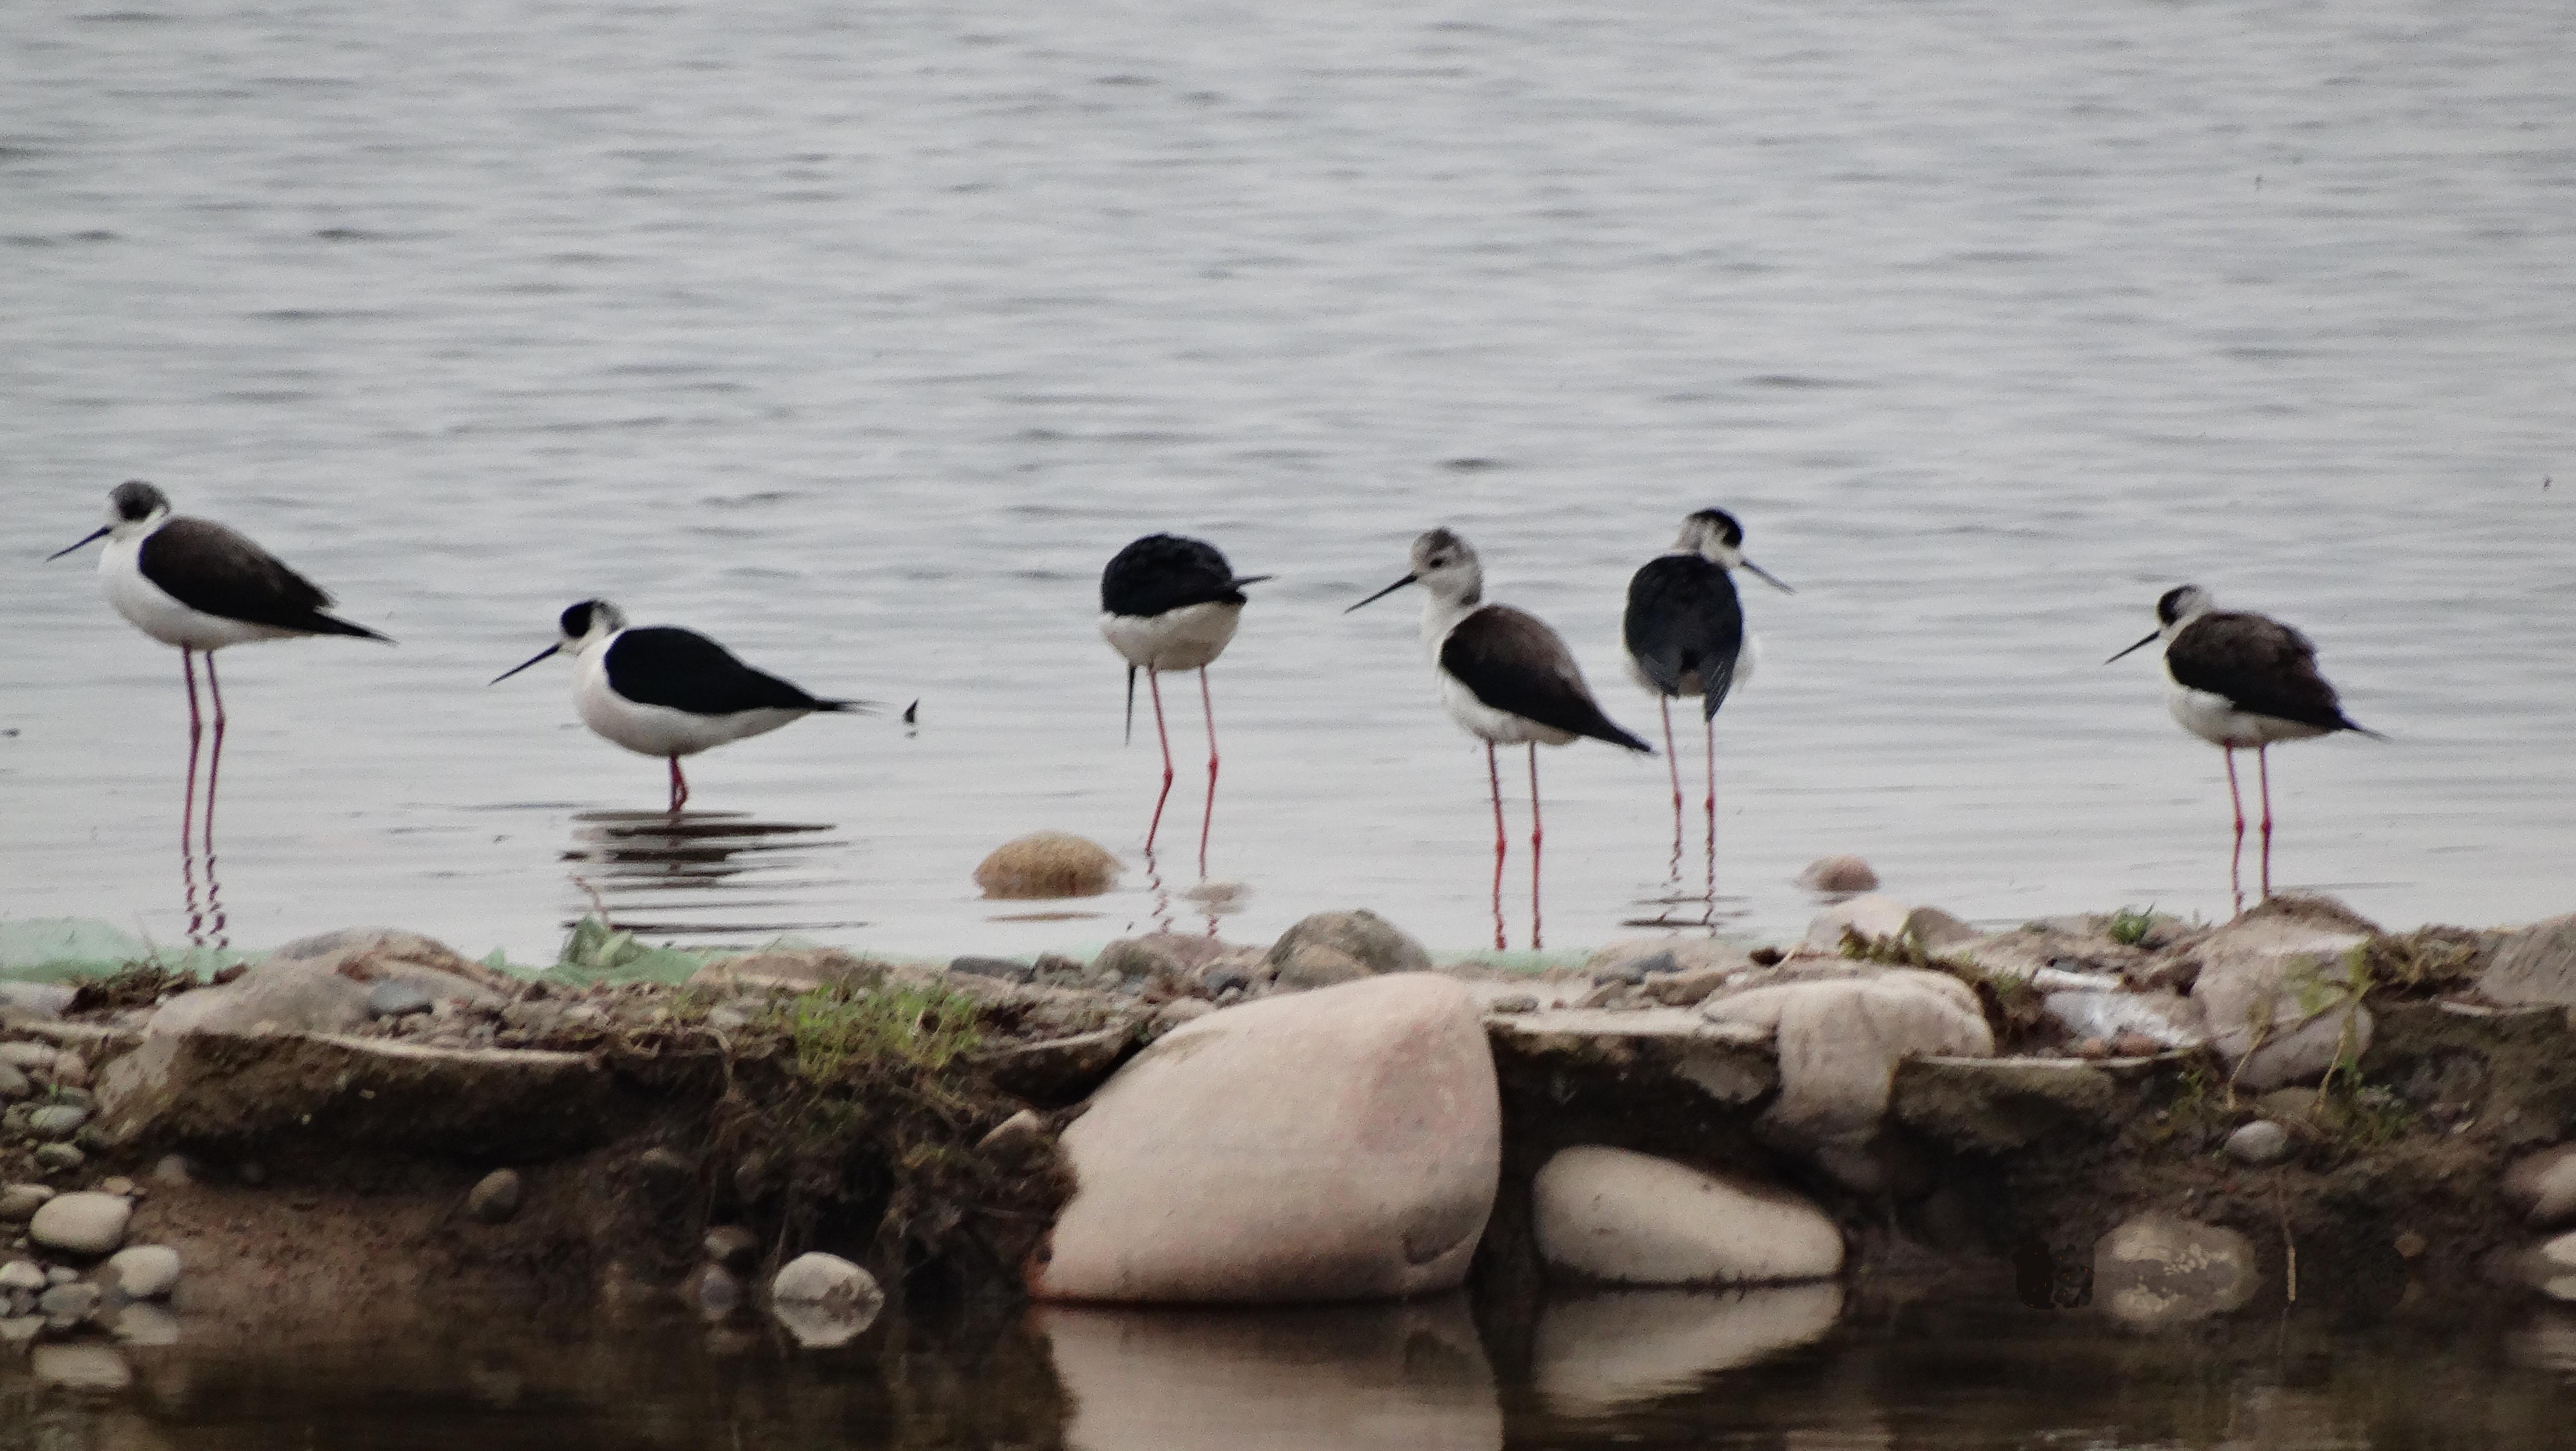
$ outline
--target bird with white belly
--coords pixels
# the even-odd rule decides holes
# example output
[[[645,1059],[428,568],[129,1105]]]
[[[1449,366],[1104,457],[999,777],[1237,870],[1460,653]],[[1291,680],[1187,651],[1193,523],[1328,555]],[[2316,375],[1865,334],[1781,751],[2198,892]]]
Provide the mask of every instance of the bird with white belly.
[[[1206,877],[1209,834],[1220,765],[1207,670],[1234,639],[1247,598],[1243,587],[1269,579],[1270,575],[1237,576],[1221,552],[1203,540],[1158,532],[1129,542],[1110,559],[1101,577],[1099,626],[1105,639],[1127,664],[1127,729],[1132,739],[1134,684],[1139,669],[1146,674],[1162,756],[1162,782],[1143,848],[1150,855],[1176,775],[1159,690],[1159,673],[1169,670],[1197,670],[1209,747],[1207,800],[1204,805],[1198,864],[1201,877]]]

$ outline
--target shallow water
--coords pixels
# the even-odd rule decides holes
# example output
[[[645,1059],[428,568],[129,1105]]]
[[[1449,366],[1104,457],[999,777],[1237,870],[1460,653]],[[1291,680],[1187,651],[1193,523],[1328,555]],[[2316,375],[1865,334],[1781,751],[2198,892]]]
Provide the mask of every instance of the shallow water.
[[[1073,946],[1191,914],[1200,726],[1175,681],[1181,780],[1152,881],[1137,853],[1157,771],[1151,737],[1120,747],[1120,672],[1091,625],[1099,565],[1147,529],[1205,533],[1265,584],[1214,680],[1225,755],[1211,872],[1244,888],[1222,930],[1255,941],[1314,907],[1370,904],[1453,949],[1487,941],[1491,825],[1478,754],[1435,707],[1405,604],[1338,612],[1396,575],[1413,532],[1450,522],[1481,547],[1496,593],[1558,624],[1619,719],[1655,732],[1614,651],[1623,581],[1693,507],[1724,503],[1795,597],[1747,585],[1765,663],[1722,717],[1720,917],[1749,932],[1791,931],[1811,907],[1789,879],[1820,853],[1863,852],[1898,892],[1986,920],[2128,904],[2224,912],[2226,817],[2219,757],[2166,720],[2148,656],[2101,668],[2178,579],[2307,626],[2354,714],[2394,739],[2297,745],[2278,758],[2281,882],[2332,888],[2383,920],[2505,921],[2562,909],[2576,803],[2566,675],[2576,624],[2565,450],[2576,312],[2576,104],[2560,81],[2576,18],[2563,4],[2232,3],[2086,7],[1809,3],[1304,7],[565,4],[347,7],[158,0],[141,7],[14,6],[0,15],[0,398],[10,543],[0,558],[0,916],[90,916],[186,936],[178,837],[184,713],[175,660],[114,617],[77,561],[37,562],[92,527],[106,487],[139,475],[263,540],[401,645],[307,642],[232,651],[217,877],[236,942],[379,919],[539,959],[598,890],[623,918],[701,940],[778,932],[909,952]],[[662,770],[581,730],[561,670],[482,684],[547,640],[555,611],[589,593],[704,630],[815,691],[921,704],[921,727],[822,717],[696,760],[696,806],[753,829],[657,883],[628,876],[606,815],[658,807]],[[1664,765],[1586,744],[1546,757],[1549,942],[1579,946],[1661,913],[1672,839]],[[1130,860],[1125,891],[1040,920],[976,900],[969,872],[998,840],[1041,826],[1091,834]]]
[[[2576,1373],[2576,1322],[2552,1316],[2490,1333],[2333,1332],[2311,1316],[2158,1337],[2127,1334],[2100,1317],[1976,1303],[1836,1317],[1831,1286],[1732,1295],[1653,1291],[1551,1305],[1517,1356],[1481,1343],[1463,1302],[1265,1313],[1046,1311],[996,1333],[962,1334],[889,1323],[842,1352],[794,1352],[755,1328],[706,1331],[672,1322],[612,1330],[456,1320],[352,1339],[230,1334],[123,1351],[133,1388],[87,1401],[37,1387],[23,1361],[0,1363],[0,1447],[79,1451],[311,1446],[549,1448],[1006,1446],[1161,1451],[1165,1448],[1517,1448],[1645,1445],[1852,1451],[1941,1451],[1945,1448],[2259,1448],[2263,1451],[2436,1451],[2576,1445],[2563,1411]]]

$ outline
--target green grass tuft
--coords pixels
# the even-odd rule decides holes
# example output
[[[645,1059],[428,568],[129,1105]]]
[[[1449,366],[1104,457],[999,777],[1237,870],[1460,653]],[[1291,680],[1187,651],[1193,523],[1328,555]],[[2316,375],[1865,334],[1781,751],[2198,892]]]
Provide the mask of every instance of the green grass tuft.
[[[2134,947],[2140,945],[2152,928],[2154,921],[2154,911],[2151,905],[2143,910],[2124,907],[2112,914],[2107,925],[2107,935],[2117,944]]]

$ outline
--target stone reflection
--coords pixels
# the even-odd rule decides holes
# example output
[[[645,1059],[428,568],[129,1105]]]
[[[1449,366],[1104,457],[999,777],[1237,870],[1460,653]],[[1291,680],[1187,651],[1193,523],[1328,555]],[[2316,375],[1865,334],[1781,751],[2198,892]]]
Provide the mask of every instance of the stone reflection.
[[[585,913],[597,916],[614,929],[688,946],[749,946],[788,933],[858,928],[867,922],[824,917],[826,904],[848,898],[850,883],[824,875],[826,855],[849,845],[832,824],[759,821],[741,813],[601,811],[576,815],[574,842],[564,853],[571,881],[580,894],[567,927]]]
[[[1840,1285],[1830,1281],[1742,1290],[1644,1290],[1607,1292],[1549,1303],[1542,1308],[1536,1330],[1532,1371],[1536,1388],[1550,1412],[1570,1416],[1599,1415],[1638,1402],[1692,1389],[1701,1376],[1753,1364],[1774,1354],[1822,1338],[1833,1326],[1844,1303]]]
[[[1154,1451],[1221,1444],[1233,1451],[1373,1451],[1440,1451],[1500,1448],[1504,1429],[1492,1373],[1462,1295],[1401,1304],[1249,1311],[1083,1309],[1049,1308],[1032,1317],[1052,1348],[1056,1372],[1073,1407],[1065,1444],[1077,1451]]]

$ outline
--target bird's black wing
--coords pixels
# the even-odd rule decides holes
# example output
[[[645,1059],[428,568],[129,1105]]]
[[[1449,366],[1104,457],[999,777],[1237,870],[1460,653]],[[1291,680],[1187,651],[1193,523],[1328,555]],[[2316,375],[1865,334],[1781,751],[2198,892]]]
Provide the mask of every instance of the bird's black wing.
[[[1199,540],[1168,534],[1153,534],[1138,539],[1121,549],[1105,567],[1101,584],[1102,610],[1108,614],[1133,617],[1152,617],[1192,605],[1206,603],[1244,604],[1246,600],[1227,561],[1215,547]]]
[[[1562,730],[1651,754],[1651,747],[1607,718],[1599,708],[1570,653],[1553,630],[1535,617],[1505,605],[1484,605],[1464,618],[1442,642],[1440,667],[1461,682],[1484,705]]]
[[[788,682],[747,665],[715,642],[683,627],[656,626],[626,629],[609,646],[605,666],[610,688],[628,700],[711,716],[761,709],[829,710],[846,708],[849,703],[818,699]]]
[[[141,571],[154,584],[182,604],[205,614],[304,633],[346,635],[382,639],[376,632],[323,613],[332,602],[328,594],[243,535],[219,523],[188,517],[171,518],[144,538],[137,558]]]
[[[2296,629],[2256,613],[2212,612],[2198,617],[2177,634],[2166,652],[2168,668],[2179,685],[2223,696],[2241,710],[2329,730],[2364,729],[2343,714],[2335,689],[2317,672],[2314,646]]]
[[[1624,644],[1641,672],[1666,696],[1680,695],[1683,676],[1696,672],[1701,682],[1704,714],[1713,717],[1731,689],[1743,642],[1743,617],[1739,597],[1726,570],[1698,555],[1668,554],[1646,563],[1631,579],[1623,628]]]

